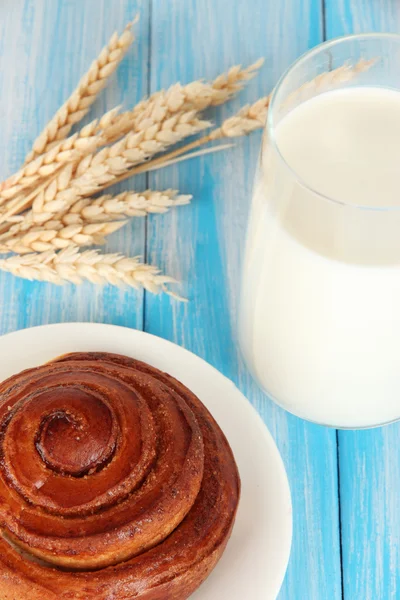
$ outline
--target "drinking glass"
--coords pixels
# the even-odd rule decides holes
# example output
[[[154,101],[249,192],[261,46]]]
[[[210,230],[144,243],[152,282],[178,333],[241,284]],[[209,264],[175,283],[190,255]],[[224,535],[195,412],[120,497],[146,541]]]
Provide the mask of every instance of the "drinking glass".
[[[272,399],[288,411],[313,422],[341,428],[364,428],[389,423],[400,417],[400,36],[389,34],[366,34],[340,38],[320,45],[297,60],[280,79],[273,93],[258,163],[249,218],[242,279],[239,327],[240,344],[245,361],[257,382]]]

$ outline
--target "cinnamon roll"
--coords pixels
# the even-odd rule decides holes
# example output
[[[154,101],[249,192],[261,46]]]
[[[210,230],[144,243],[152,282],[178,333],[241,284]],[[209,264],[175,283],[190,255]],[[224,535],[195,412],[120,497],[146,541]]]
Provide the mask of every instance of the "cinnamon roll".
[[[201,401],[177,380],[144,363],[122,356],[104,353],[74,353],[12,377],[0,385],[0,594],[1,600],[131,600],[185,600],[211,572],[224,550],[232,529],[239,499],[240,481],[233,455],[224,435]]]

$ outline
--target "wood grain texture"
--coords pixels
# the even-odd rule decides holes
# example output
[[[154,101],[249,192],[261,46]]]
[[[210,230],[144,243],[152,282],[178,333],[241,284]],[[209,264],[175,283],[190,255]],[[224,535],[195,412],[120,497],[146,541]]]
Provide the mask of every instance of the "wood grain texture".
[[[191,302],[183,306],[165,298],[156,298],[145,294],[145,329],[184,346],[204,358],[237,383],[264,418],[277,441],[289,473],[294,505],[294,538],[292,555],[287,576],[280,596],[280,600],[335,600],[341,598],[340,547],[339,542],[336,447],[336,432],[307,424],[289,415],[272,404],[252,383],[238,355],[235,329],[237,318],[241,257],[255,165],[261,137],[255,134],[251,139],[238,141],[234,150],[165,169],[150,176],[150,187],[172,186],[194,194],[193,204],[161,217],[153,216],[148,221],[147,245],[149,258],[186,283],[185,290]],[[153,0],[151,28],[151,91],[167,86],[176,80],[186,82],[197,77],[211,78],[237,62],[250,63],[262,55],[267,59],[260,76],[239,98],[217,112],[218,118],[231,114],[242,104],[270,91],[285,68],[301,53],[321,40],[322,24],[319,2],[256,0],[251,2],[216,0]]]
[[[345,600],[394,600],[400,598],[400,513],[398,509],[398,499],[400,488],[400,454],[398,450],[400,435],[400,423],[384,428],[367,431],[339,432],[340,487],[344,596]],[[400,33],[400,4],[394,0],[369,1],[359,0],[326,0],[326,29],[328,37],[371,31],[380,31]]]

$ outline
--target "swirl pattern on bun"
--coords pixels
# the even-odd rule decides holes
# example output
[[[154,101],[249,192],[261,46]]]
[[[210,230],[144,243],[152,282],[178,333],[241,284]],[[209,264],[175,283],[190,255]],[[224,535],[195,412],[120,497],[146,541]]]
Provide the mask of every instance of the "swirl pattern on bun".
[[[177,380],[148,365],[126,357],[104,353],[75,353],[12,377],[0,385],[0,525],[3,536],[0,540],[0,595],[2,600],[111,599],[182,600],[188,597],[209,574],[222,554],[231,532],[239,500],[240,482],[234,458],[224,435],[201,401]]]

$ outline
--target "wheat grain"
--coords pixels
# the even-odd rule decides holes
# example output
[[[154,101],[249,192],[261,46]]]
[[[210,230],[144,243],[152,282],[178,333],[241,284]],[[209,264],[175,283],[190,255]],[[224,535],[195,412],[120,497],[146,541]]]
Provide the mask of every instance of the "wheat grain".
[[[0,259],[0,269],[30,280],[46,281],[60,285],[68,282],[78,284],[86,280],[96,284],[103,284],[107,283],[117,286],[130,286],[138,289],[143,288],[152,293],[156,294],[162,291],[175,297],[180,298],[168,288],[168,284],[177,283],[173,278],[162,275],[157,267],[141,263],[138,257],[131,258],[118,254],[101,254],[96,250],[89,250],[82,252],[74,245],[59,252],[51,251],[20,256],[18,255]]]
[[[130,23],[121,35],[114,33],[109,42],[103,49],[97,59],[93,62],[88,71],[83,77],[70,97],[54,116],[33,144],[33,148],[26,158],[26,163],[31,161],[51,148],[51,144],[67,137],[73,125],[77,123],[84,117],[102,89],[125,55],[134,39],[131,29],[134,23]]]

